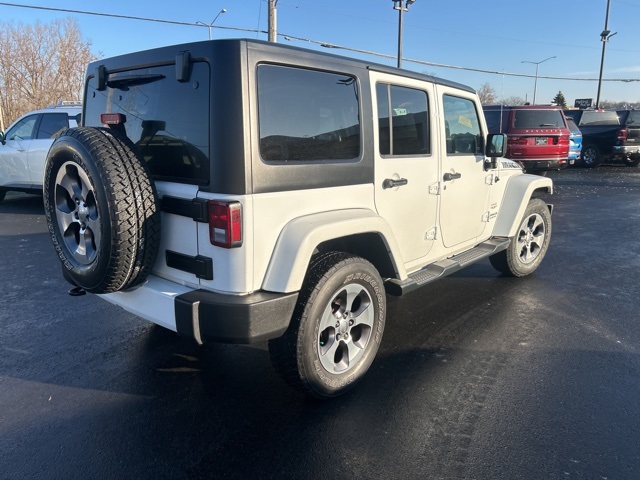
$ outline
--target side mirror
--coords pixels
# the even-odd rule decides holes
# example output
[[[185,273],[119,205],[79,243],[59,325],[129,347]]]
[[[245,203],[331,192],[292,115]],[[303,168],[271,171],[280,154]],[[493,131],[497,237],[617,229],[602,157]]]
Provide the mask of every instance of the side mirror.
[[[499,157],[503,157],[505,152],[506,136],[505,134],[489,134],[487,138],[487,144],[485,154],[486,158],[485,165],[487,169],[494,169],[498,167],[497,158]]]
[[[0,132],[0,142],[3,146],[6,142],[5,141],[5,137],[3,132]]]

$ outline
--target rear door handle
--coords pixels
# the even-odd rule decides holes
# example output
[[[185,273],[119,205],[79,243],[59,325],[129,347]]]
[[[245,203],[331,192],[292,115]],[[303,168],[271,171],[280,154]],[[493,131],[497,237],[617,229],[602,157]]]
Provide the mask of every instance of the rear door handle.
[[[396,179],[395,179],[388,178],[383,181],[383,189],[394,188],[394,187],[403,186],[408,184],[408,180],[404,178]]]
[[[448,172],[444,174],[443,179],[445,181],[450,181],[461,178],[461,173],[448,173]]]

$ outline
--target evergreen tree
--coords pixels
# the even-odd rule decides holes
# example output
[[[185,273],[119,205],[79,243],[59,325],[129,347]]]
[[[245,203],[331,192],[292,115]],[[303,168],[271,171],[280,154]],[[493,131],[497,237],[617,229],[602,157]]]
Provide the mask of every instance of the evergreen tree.
[[[553,99],[552,102],[553,103],[559,106],[563,109],[567,109],[568,107],[566,100],[562,92],[560,90]]]

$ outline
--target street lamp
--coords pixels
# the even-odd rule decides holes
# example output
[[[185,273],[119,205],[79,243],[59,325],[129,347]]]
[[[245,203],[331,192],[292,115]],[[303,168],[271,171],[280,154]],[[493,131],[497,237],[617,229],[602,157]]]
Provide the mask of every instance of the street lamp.
[[[408,11],[408,7],[413,4],[417,0],[392,0],[394,5],[394,9],[399,11],[398,43],[397,67],[401,69],[402,51],[402,38],[403,16],[403,12]]]
[[[212,38],[212,27],[215,22],[220,15],[227,12],[227,10],[223,8],[218,13],[211,23],[209,24],[199,21],[196,22],[196,24],[208,27],[209,31],[209,40],[213,39]]]
[[[611,33],[608,29],[609,10],[610,4],[610,0],[607,0],[607,6],[604,29],[600,35],[602,43],[602,52],[601,61],[598,84],[596,103],[595,107],[597,110],[600,106],[600,97],[604,62],[606,45],[610,38],[618,32]]]
[[[534,86],[533,105],[537,104],[536,103],[537,84],[538,78],[538,68],[539,64],[546,62],[546,61],[557,57],[553,56],[538,62],[526,61],[521,61],[521,63],[527,63],[534,64],[536,65],[535,80]]]

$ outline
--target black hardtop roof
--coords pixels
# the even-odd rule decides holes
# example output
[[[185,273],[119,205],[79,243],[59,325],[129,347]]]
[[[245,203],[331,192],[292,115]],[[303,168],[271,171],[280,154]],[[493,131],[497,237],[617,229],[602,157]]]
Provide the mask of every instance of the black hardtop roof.
[[[219,39],[166,46],[148,50],[129,53],[92,62],[88,67],[88,75],[92,75],[98,66],[103,65],[110,71],[126,70],[135,67],[158,65],[173,61],[178,52],[189,51],[193,57],[210,57],[214,46],[238,47],[243,45],[247,48],[272,52],[280,51],[294,56],[303,56],[307,59],[312,56],[372,70],[431,82],[437,84],[463,90],[475,94],[475,89],[463,84],[432,76],[412,71],[329,53],[254,39]]]

